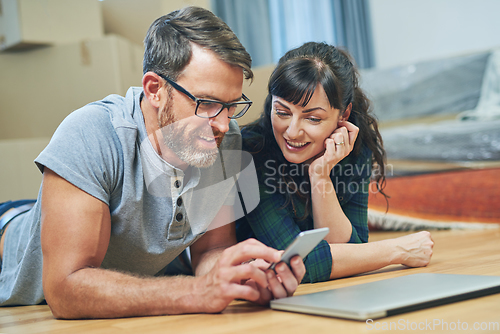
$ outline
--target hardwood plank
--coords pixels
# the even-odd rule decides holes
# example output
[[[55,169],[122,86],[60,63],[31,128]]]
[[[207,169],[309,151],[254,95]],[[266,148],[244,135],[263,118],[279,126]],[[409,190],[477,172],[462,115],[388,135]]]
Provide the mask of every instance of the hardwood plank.
[[[500,294],[493,295],[375,320],[370,323],[277,311],[242,301],[236,301],[220,314],[203,314],[100,320],[63,321],[54,319],[48,305],[0,308],[0,333],[71,333],[110,334],[119,333],[163,333],[167,332],[198,333],[316,333],[360,333],[372,330],[376,332],[391,332],[395,330],[416,330],[415,326],[426,327],[426,331],[433,330],[439,332],[453,326],[466,326],[471,332],[475,324],[481,332],[500,332]],[[424,268],[407,268],[403,266],[394,266],[361,275],[315,284],[302,284],[296,294],[304,294],[421,272],[492,275],[500,275],[500,231],[494,230],[472,231],[454,231],[437,231],[432,233],[435,244],[433,257],[429,266]],[[378,232],[371,232],[370,241],[382,240],[407,234],[403,232]],[[481,331],[481,326],[490,328]],[[388,329],[382,330],[385,325]]]

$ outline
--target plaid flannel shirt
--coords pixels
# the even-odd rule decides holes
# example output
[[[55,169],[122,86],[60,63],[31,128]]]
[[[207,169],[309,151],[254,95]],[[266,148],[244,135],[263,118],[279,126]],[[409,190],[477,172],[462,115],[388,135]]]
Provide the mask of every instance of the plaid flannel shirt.
[[[295,202],[295,213],[291,204],[283,208],[286,198],[274,187],[260,181],[265,180],[261,166],[256,166],[259,173],[259,179],[260,201],[258,207],[236,222],[238,241],[252,237],[271,247],[281,250],[285,249],[301,231],[309,230],[314,228],[313,221],[311,215],[303,219],[296,218],[303,216],[305,208],[304,204]],[[337,193],[337,197],[345,214],[352,224],[352,232],[349,243],[362,243],[368,241],[368,234],[367,215],[369,182],[371,174],[371,151],[365,146],[359,156],[349,156],[344,159],[333,169],[331,178]],[[301,283],[311,283],[329,280],[332,268],[332,258],[330,245],[323,239],[303,261],[307,271]]]

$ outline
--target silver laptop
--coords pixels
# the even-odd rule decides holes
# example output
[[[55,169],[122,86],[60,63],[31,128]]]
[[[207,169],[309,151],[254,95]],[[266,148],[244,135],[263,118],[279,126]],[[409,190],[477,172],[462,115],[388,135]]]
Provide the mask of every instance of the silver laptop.
[[[500,292],[500,276],[490,276],[468,275],[420,273],[335,289],[304,295],[290,297],[271,301],[270,305],[272,309],[318,315],[360,320],[375,319],[472,298],[483,296]]]

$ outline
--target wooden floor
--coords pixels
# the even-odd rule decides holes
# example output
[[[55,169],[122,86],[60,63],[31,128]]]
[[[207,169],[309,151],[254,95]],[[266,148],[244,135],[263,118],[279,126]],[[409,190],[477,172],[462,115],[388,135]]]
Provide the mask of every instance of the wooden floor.
[[[432,328],[431,332],[440,332],[448,326],[449,331],[458,330],[457,325],[462,330],[467,326],[469,332],[474,332],[474,326],[480,333],[493,332],[500,333],[500,294],[488,296],[376,320],[369,325],[363,322],[276,311],[241,301],[233,302],[222,314],[208,315],[203,314],[193,315],[150,317],[107,320],[93,320],[63,321],[54,319],[48,306],[37,306],[0,308],[0,333],[112,333],[267,333],[301,333],[353,333],[384,332],[383,326],[393,326],[391,332],[403,330],[425,332]],[[454,231],[437,231],[432,234],[435,241],[434,255],[430,265],[425,268],[409,269],[402,266],[392,266],[385,269],[363,275],[322,283],[301,285],[296,294],[302,294],[342,287],[399,276],[423,272],[489,275],[500,275],[500,230],[468,231]],[[406,234],[401,232],[373,232],[369,241],[385,239]]]

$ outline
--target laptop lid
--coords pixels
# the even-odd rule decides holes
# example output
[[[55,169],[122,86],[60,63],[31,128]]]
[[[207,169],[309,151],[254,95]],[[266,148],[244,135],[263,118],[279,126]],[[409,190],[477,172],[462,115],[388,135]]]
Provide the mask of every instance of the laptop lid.
[[[491,276],[421,273],[393,278],[341,288],[304,295],[290,297],[271,301],[270,305],[272,309],[358,320],[376,319],[397,314],[491,294],[500,292],[500,276]]]

